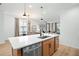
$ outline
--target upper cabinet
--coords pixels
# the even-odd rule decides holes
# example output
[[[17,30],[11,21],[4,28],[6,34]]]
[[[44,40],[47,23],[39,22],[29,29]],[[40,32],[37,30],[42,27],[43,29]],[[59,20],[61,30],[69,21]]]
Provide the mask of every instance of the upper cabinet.
[[[56,23],[46,23],[46,31],[49,33],[58,33],[59,35],[60,31],[60,27],[59,29],[60,26],[59,23],[55,22]]]
[[[26,18],[21,18],[23,19],[19,19],[19,35],[26,35],[28,31],[28,22]]]
[[[29,28],[28,21],[26,18],[16,18],[15,21],[15,36],[20,36],[28,34],[29,30],[28,32]]]
[[[39,34],[39,26],[38,25],[33,23],[30,18],[30,20],[29,20],[26,18],[15,18],[15,36],[22,36],[35,34]]]

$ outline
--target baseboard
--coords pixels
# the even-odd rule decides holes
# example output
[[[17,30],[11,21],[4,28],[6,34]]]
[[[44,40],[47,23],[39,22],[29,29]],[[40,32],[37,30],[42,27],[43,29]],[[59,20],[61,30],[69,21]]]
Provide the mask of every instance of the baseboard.
[[[68,46],[69,47],[79,49],[79,47],[78,46],[74,46],[62,43],[59,44],[61,45]]]
[[[0,41],[0,44],[4,44],[6,42],[4,41]]]

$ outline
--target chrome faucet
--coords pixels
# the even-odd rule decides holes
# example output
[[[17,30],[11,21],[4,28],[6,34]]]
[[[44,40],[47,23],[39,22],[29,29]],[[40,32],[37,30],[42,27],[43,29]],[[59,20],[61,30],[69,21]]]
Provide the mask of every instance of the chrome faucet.
[[[45,31],[42,29],[40,29],[40,36],[44,36]]]
[[[42,29],[40,29],[40,36],[42,36]]]

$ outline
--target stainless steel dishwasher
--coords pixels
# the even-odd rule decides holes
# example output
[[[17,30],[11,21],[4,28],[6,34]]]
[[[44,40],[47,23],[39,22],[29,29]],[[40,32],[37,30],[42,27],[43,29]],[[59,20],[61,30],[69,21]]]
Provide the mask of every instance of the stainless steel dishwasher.
[[[35,43],[37,44],[33,44],[29,46],[25,47],[21,50],[23,50],[23,56],[41,56],[42,54],[41,47],[41,43]]]

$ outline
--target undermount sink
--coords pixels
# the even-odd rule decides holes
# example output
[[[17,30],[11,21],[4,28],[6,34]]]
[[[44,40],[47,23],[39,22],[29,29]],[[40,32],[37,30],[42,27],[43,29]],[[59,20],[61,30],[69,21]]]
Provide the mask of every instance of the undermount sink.
[[[49,36],[39,36],[41,37],[37,37],[42,39],[47,38],[51,36]]]

